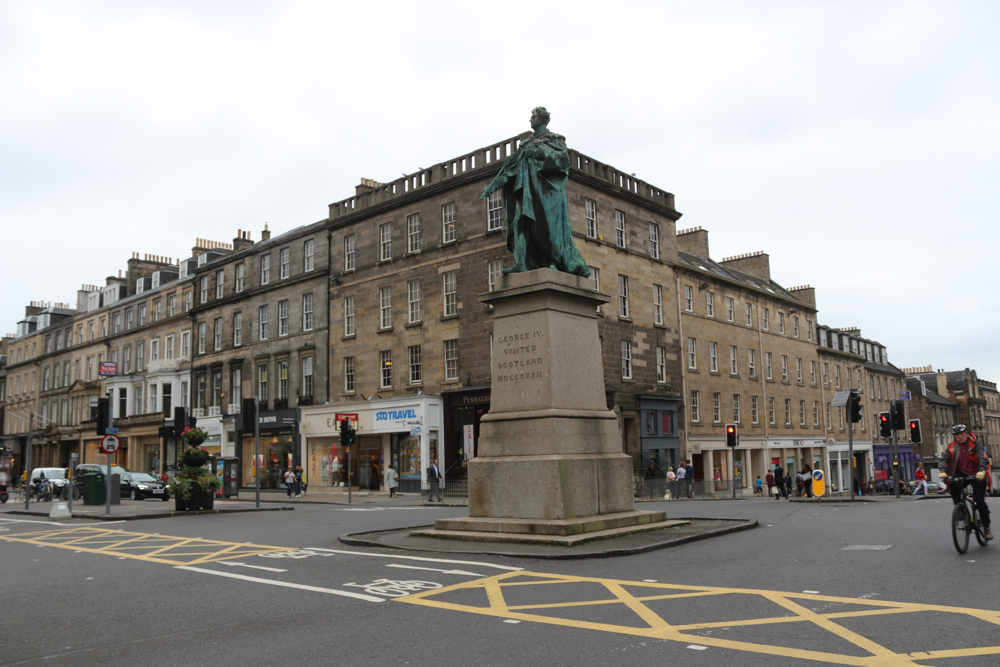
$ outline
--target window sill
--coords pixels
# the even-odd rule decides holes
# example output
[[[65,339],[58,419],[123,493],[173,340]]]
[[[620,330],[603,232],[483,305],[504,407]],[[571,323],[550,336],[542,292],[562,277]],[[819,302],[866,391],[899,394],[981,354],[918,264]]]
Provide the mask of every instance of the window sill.
[[[455,314],[453,315],[446,315],[441,317],[439,321],[443,322],[451,320],[455,320],[459,319],[459,314]]]
[[[422,326],[422,320],[418,321],[408,323],[403,327],[407,329],[421,328]]]
[[[341,340],[344,341],[352,340],[356,338],[356,334],[351,334],[349,335],[344,335]]]
[[[390,333],[393,331],[393,327],[389,327],[377,329],[376,333],[379,334],[383,334]]]

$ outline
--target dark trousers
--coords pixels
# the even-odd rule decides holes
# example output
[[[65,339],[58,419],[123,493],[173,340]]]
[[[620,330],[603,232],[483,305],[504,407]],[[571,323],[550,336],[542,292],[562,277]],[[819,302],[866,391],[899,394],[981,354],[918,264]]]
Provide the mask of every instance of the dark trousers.
[[[440,483],[439,479],[429,479],[430,486],[429,495],[428,497],[429,501],[434,499],[434,496],[437,496],[437,499],[440,503],[443,499],[440,488]]]
[[[984,527],[989,527],[991,524],[989,510],[985,500],[985,495],[987,484],[985,479],[982,481],[975,480],[968,483],[972,486],[973,501],[980,515],[981,522]],[[962,485],[954,483],[949,483],[949,490],[953,499],[953,503],[957,505],[960,501]]]

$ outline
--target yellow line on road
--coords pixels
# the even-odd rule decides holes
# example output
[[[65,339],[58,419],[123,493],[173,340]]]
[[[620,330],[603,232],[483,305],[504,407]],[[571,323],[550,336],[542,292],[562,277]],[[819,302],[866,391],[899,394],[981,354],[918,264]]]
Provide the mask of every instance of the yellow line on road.
[[[0,539],[11,542],[18,542],[98,554],[117,556],[136,560],[173,565],[188,565],[286,551],[288,547],[238,543],[156,534],[147,534],[92,527],[80,527],[15,534],[0,534]]]
[[[926,659],[1000,655],[1000,647],[974,647],[934,651],[896,652],[881,644],[869,635],[877,631],[876,617],[905,613],[937,612],[971,617],[1000,625],[1000,612],[938,605],[849,598],[753,589],[696,586],[546,574],[518,571],[396,598],[400,602],[446,610],[569,627],[696,644],[739,651],[860,667],[913,667]],[[768,605],[756,604],[762,600],[773,602],[793,614],[672,626],[646,603],[679,603],[671,609],[673,618],[683,613],[683,601],[690,596],[740,595],[749,597],[747,609],[767,609]],[[785,624],[808,623],[863,651],[865,656],[725,639],[724,632],[728,628]],[[621,623],[599,622],[559,617],[558,608],[575,609],[620,605]],[[545,596],[554,601],[543,604],[510,606],[504,596],[504,588],[529,586],[533,583],[545,586]],[[972,644],[981,636],[958,620],[952,626],[951,640]],[[482,605],[449,602],[450,593],[463,590],[463,599],[468,600],[468,590],[482,590]],[[843,611],[816,612],[806,606],[810,602],[823,602],[862,608]],[[578,600],[580,590],[592,590],[595,583],[601,586],[613,597],[583,601]],[[863,631],[854,632],[840,625],[834,619],[867,618]],[[701,635],[694,631],[711,628],[718,630],[714,635]],[[648,627],[630,625],[638,615]],[[572,601],[558,602],[562,594],[578,598]],[[555,613],[544,615],[529,612],[542,609]],[[922,636],[910,623],[911,636]],[[936,628],[941,621],[934,617],[933,623]],[[564,587],[551,587],[555,583],[563,583]]]

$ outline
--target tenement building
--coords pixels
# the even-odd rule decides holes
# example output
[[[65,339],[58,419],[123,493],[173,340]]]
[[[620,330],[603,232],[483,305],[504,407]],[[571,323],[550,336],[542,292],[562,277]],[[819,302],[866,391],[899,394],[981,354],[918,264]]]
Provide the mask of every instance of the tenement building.
[[[259,242],[254,243],[247,232],[239,231],[229,251],[201,253],[189,270],[194,278],[194,305],[190,313],[192,406],[199,425],[222,434],[222,456],[239,458],[239,485],[284,488],[283,473],[288,467],[304,464],[299,443],[301,407],[328,401],[327,385],[329,289],[329,235],[325,221],[297,228],[272,238],[266,225]],[[260,444],[255,454],[254,425],[238,418],[244,398],[257,398]],[[252,476],[255,455],[260,473],[258,481]]]
[[[839,329],[820,325],[818,350],[825,417],[829,466],[829,485],[836,490],[846,490],[852,467],[858,484],[872,480],[878,489],[887,490],[893,460],[899,460],[901,479],[912,480],[919,455],[902,430],[894,449],[889,439],[880,437],[878,414],[888,412],[890,400],[899,399],[904,387],[904,373],[889,362],[887,349],[879,342],[862,337],[859,329],[854,327]],[[850,457],[851,452],[848,416],[846,407],[833,405],[837,391],[854,390],[859,394],[862,408],[861,421],[853,426],[853,467]]]
[[[342,483],[346,458],[337,445],[337,414],[356,419],[358,438],[351,460],[360,484],[369,484],[390,462],[401,476],[403,489],[420,487],[429,460],[437,459],[449,480],[464,479],[466,462],[476,454],[480,417],[489,410],[493,343],[491,311],[479,298],[494,289],[510,259],[505,240],[503,203],[499,192],[481,200],[480,194],[523,137],[516,137],[386,183],[363,179],[354,196],[330,205],[328,225],[332,258],[330,269],[330,405],[302,409],[304,446],[313,487]],[[644,452],[664,463],[680,460],[679,413],[681,409],[677,310],[672,298],[676,257],[675,223],[679,216],[671,194],[572,150],[571,167],[566,189],[573,235],[591,270],[594,289],[612,296],[612,302],[600,310],[600,325],[608,406],[618,412],[624,449],[640,461]]]
[[[912,376],[955,404],[954,423],[966,424],[982,443],[993,464],[991,472],[995,482],[1000,482],[1000,438],[995,432],[1000,428],[1000,404],[995,383],[982,380],[974,369],[967,368],[959,371],[935,370],[930,366],[909,369]],[[935,433],[938,451],[953,440],[950,431],[941,430]]]
[[[822,390],[817,381],[816,309],[812,287],[786,289],[771,279],[768,254],[758,252],[715,261],[709,257],[708,231],[698,227],[678,232],[677,294],[681,323],[684,395],[687,400],[687,453],[697,479],[712,480],[718,489],[731,488],[732,480],[742,487],[752,485],[758,475],[763,479],[771,467],[779,463],[787,470],[797,470],[807,463],[822,468],[826,422],[821,419]],[[725,427],[735,423],[739,436],[739,446],[731,450],[726,446]]]

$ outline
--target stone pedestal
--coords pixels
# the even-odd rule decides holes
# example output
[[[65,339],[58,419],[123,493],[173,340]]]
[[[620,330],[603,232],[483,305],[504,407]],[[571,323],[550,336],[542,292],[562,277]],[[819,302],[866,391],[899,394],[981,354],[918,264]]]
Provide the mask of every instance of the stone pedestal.
[[[546,522],[570,520],[583,526],[595,516],[633,512],[632,459],[623,453],[616,414],[607,407],[596,308],[609,299],[594,291],[591,280],[549,269],[504,275],[497,290],[480,298],[494,307],[494,331],[490,413],[481,420],[478,456],[469,463],[469,518],[437,521],[436,531],[475,531],[478,518],[484,531],[497,531],[496,519],[520,519],[518,532],[544,534]],[[648,517],[634,521],[648,523]]]

